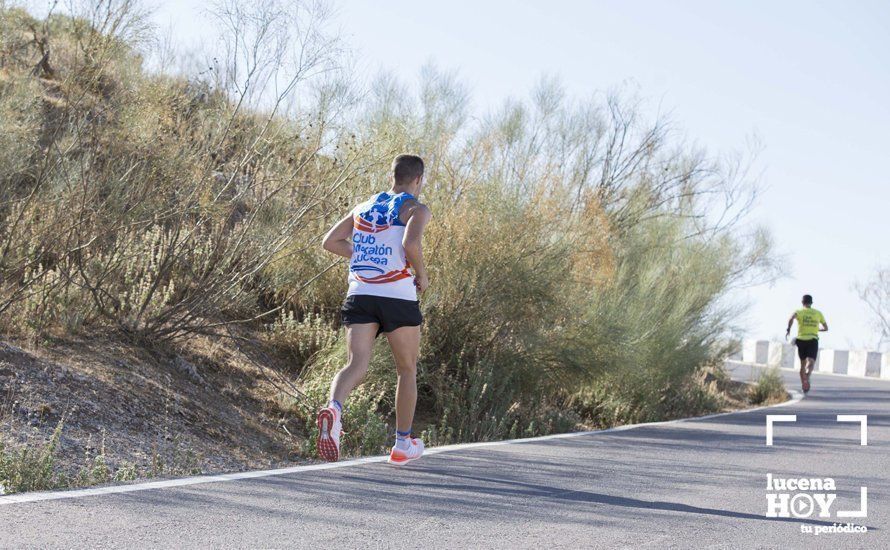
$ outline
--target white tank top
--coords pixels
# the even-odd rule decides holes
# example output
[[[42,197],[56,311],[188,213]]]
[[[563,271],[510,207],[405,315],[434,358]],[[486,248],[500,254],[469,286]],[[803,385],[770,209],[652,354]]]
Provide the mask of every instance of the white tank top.
[[[353,211],[353,232],[352,237],[353,249],[349,271],[349,286],[347,295],[369,295],[417,301],[416,288],[402,242],[406,225],[399,220],[399,211],[404,201],[415,198],[409,193],[392,194],[387,191],[373,196],[367,201],[357,206]]]

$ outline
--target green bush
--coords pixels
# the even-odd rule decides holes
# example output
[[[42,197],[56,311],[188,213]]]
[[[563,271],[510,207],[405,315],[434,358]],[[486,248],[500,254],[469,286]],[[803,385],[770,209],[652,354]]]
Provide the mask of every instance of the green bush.
[[[6,448],[0,441],[0,494],[91,486],[116,481],[120,482],[133,480],[148,472],[140,472],[136,465],[125,461],[115,470],[110,463],[105,449],[104,434],[99,452],[93,456],[87,450],[78,472],[72,476],[65,475],[58,463],[59,444],[64,427],[64,419],[59,421],[46,443],[37,445],[27,444]],[[188,473],[196,473],[193,459],[189,464],[191,469],[185,467],[187,461],[174,459],[174,467],[168,469],[167,473],[177,475]]]
[[[771,368],[762,371],[753,385],[749,388],[749,398],[752,404],[771,404],[784,402],[788,397],[783,378],[778,368]]]
[[[35,448],[26,444],[16,449],[5,449],[0,442],[0,484],[6,493],[45,490],[65,485],[65,480],[57,471],[55,462],[64,421],[60,421],[48,441],[44,445]]]
[[[135,480],[139,474],[135,464],[130,462],[124,461],[116,471],[113,480],[116,482],[126,482]]]

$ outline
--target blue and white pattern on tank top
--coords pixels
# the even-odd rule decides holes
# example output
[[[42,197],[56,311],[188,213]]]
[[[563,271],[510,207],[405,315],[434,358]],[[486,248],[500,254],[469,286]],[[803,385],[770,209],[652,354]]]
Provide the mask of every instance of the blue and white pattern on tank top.
[[[384,192],[373,196],[367,201],[357,206],[353,211],[353,232],[352,236],[353,250],[350,262],[348,295],[362,294],[411,300],[417,299],[413,275],[406,257],[402,242],[406,225],[399,219],[399,211],[404,201],[415,198],[409,193],[395,194]]]

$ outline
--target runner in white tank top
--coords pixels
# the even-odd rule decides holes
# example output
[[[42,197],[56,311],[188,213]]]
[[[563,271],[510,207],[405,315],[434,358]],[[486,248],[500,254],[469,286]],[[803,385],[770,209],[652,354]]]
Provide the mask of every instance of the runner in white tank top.
[[[383,192],[373,196],[367,201],[357,206],[353,211],[353,230],[352,234],[353,252],[350,259],[348,296],[357,295],[369,295],[409,300],[417,300],[417,294],[413,275],[407,260],[403,244],[405,225],[399,218],[400,207],[408,200],[415,200],[412,194],[405,192],[396,194]]]
[[[392,190],[376,194],[356,207],[327,233],[322,244],[325,250],[349,259],[348,292],[341,310],[342,321],[346,328],[347,365],[337,373],[332,383],[328,406],[320,410],[317,417],[318,435],[316,442],[319,454],[326,460],[335,461],[340,457],[341,416],[345,399],[367,372],[376,337],[384,333],[392,350],[398,376],[395,403],[396,423],[395,444],[391,450],[389,462],[398,466],[421,457],[424,447],[421,439],[410,437],[417,396],[416,372],[421,332],[422,315],[417,298],[429,284],[421,244],[423,231],[431,216],[429,209],[417,200],[423,185],[423,160],[413,155],[399,155],[392,163]]]

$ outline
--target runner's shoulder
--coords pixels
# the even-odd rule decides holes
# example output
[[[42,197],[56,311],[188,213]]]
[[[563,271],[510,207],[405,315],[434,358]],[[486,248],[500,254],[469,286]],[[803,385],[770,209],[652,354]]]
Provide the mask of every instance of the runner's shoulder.
[[[400,218],[406,223],[415,216],[420,216],[428,221],[431,217],[432,213],[428,206],[422,203],[418,200],[414,198],[406,200],[400,212]]]

